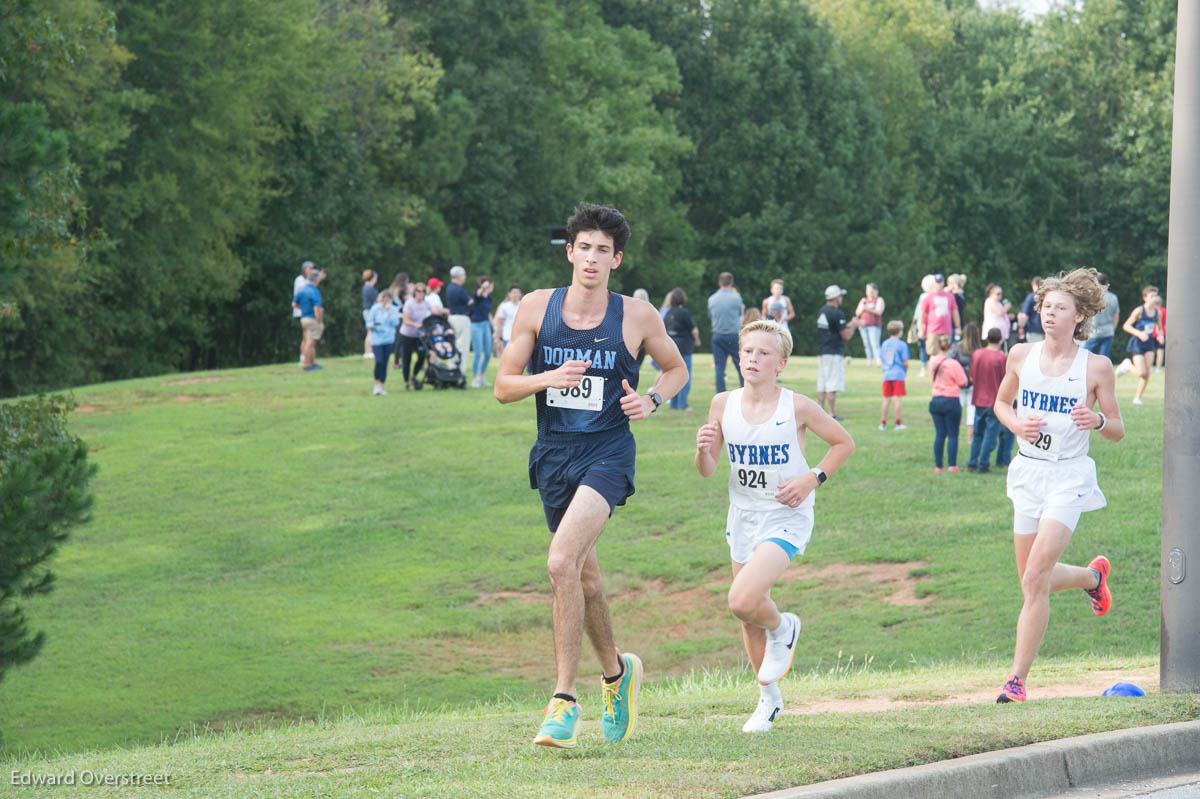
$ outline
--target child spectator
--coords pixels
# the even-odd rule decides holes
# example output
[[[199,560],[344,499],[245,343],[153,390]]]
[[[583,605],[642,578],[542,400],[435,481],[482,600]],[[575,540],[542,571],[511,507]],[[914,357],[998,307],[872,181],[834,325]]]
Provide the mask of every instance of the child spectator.
[[[384,388],[387,375],[387,364],[396,336],[396,331],[401,322],[401,315],[398,309],[393,305],[390,291],[386,290],[377,294],[373,305],[367,314],[366,323],[373,356],[375,360],[374,375],[375,385],[372,394],[385,396],[389,393]]]
[[[879,355],[882,366],[882,390],[881,421],[878,429],[884,432],[887,428],[887,420],[889,402],[894,403],[895,430],[907,429],[901,420],[902,398],[907,395],[905,381],[910,353],[908,345],[901,337],[904,331],[904,323],[899,320],[893,320],[887,324],[888,339],[880,346]]]

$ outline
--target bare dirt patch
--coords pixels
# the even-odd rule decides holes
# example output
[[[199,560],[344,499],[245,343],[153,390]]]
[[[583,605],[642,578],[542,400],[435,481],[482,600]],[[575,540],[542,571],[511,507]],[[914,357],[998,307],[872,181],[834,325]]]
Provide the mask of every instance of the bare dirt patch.
[[[825,588],[844,589],[864,585],[886,586],[892,589],[884,601],[897,606],[922,606],[933,602],[934,595],[918,597],[914,589],[923,576],[911,576],[912,571],[925,568],[929,563],[923,561],[865,564],[832,564],[816,570],[803,563],[798,568],[790,570],[784,579],[793,582],[803,580],[819,580]]]
[[[998,677],[996,685],[973,688],[954,692],[947,695],[916,699],[900,699],[883,696],[803,702],[784,710],[784,714],[811,715],[825,713],[869,713],[931,705],[987,704],[995,702],[1002,677]],[[1158,689],[1159,675],[1157,667],[1128,670],[1108,670],[1093,672],[1085,679],[1062,683],[1037,684],[1036,677],[1027,689],[1031,700],[1055,698],[1100,696],[1105,689],[1119,681],[1132,681],[1149,692]]]

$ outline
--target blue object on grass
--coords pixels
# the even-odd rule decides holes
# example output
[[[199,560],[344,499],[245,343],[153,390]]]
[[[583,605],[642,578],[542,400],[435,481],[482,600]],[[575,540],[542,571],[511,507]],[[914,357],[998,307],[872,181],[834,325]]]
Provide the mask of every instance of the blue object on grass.
[[[1129,682],[1116,682],[1102,693],[1103,696],[1136,697],[1141,697],[1146,695],[1145,691],[1137,685]]]

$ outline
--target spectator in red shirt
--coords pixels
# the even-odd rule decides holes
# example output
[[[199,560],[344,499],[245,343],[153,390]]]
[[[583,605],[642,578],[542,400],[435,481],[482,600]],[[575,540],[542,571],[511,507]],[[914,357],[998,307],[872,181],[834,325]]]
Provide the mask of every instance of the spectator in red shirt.
[[[989,463],[992,450],[999,444],[996,460],[997,468],[1007,467],[1012,457],[1013,434],[996,417],[993,408],[997,390],[1005,374],[1007,357],[1002,348],[1002,332],[993,326],[987,333],[986,346],[973,352],[970,367],[970,377],[973,387],[972,403],[975,408],[975,427],[967,467],[970,472],[986,473],[990,471]]]
[[[955,295],[946,289],[945,279],[943,275],[937,274],[933,276],[935,284],[934,290],[928,293],[921,301],[919,308],[918,335],[925,340],[927,351],[931,359],[936,352],[935,341],[936,337],[942,335],[957,338],[961,333],[961,320]]]

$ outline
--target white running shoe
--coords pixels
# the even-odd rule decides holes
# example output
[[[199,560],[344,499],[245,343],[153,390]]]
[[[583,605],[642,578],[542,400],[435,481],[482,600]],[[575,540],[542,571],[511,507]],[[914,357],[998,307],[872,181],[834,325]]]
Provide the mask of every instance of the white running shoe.
[[[761,696],[757,708],[743,726],[742,731],[746,733],[764,733],[770,731],[776,718],[783,709],[782,700],[774,700],[766,696]]]
[[[1128,357],[1119,363],[1115,368],[1115,375],[1118,377],[1128,373],[1132,368],[1132,362]]]
[[[900,424],[896,424],[898,425],[895,425],[894,430],[899,431],[908,429],[907,425]]]
[[[887,427],[885,423],[881,423],[878,427],[877,429],[880,431],[886,431]]]
[[[794,658],[798,636],[801,628],[800,619],[793,613],[782,613],[783,621],[778,631],[774,633],[768,631],[763,661],[757,676],[760,685],[778,682],[790,669]]]
[[[1135,405],[1141,405],[1143,404],[1143,400],[1139,397],[1134,397],[1132,400],[1132,404]]]
[[[362,358],[370,359],[374,359],[374,354],[372,353],[364,353]]]

